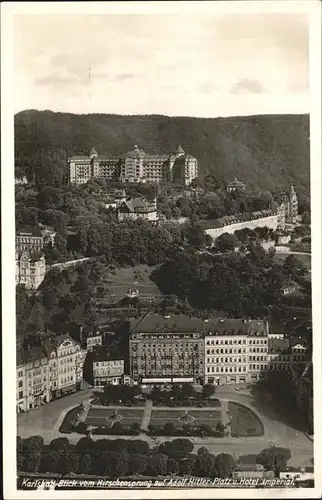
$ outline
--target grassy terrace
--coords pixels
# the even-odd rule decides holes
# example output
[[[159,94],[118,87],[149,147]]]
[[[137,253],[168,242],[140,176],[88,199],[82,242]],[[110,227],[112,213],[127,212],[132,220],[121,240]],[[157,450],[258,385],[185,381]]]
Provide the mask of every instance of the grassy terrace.
[[[264,429],[262,423],[255,413],[248,408],[238,403],[234,402],[228,402],[228,409],[231,420],[231,435],[234,437],[239,437],[260,436],[264,434]]]

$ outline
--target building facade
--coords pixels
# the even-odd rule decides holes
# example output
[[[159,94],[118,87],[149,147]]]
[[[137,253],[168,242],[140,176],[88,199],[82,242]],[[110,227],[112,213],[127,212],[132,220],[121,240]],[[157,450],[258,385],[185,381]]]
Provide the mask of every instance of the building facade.
[[[112,384],[117,385],[123,383],[124,373],[124,359],[116,359],[112,356],[108,347],[104,346],[98,346],[93,348],[93,387],[102,387],[108,384]]]
[[[285,213],[282,204],[276,211],[270,210],[265,210],[257,212],[253,212],[250,216],[247,214],[238,214],[213,220],[204,220],[199,222],[199,226],[214,240],[215,240],[224,233],[233,234],[238,230],[244,229],[246,228],[252,230],[261,227],[266,227],[275,231],[278,229],[284,229],[285,225]]]
[[[220,385],[250,383],[255,383],[259,378],[261,372],[267,369],[268,335],[268,325],[267,321],[251,320],[227,319],[220,319],[218,320],[208,320],[205,325],[206,330],[205,337],[205,383]]]
[[[53,231],[37,228],[25,228],[19,230],[16,234],[16,250],[21,251],[27,250],[34,252],[38,251],[42,251],[48,243],[52,243],[54,245],[56,233]]]
[[[146,384],[182,382],[189,382],[220,385],[239,384],[252,384],[258,381],[262,373],[271,370],[290,370],[292,366],[307,362],[308,357],[305,347],[298,345],[291,347],[288,341],[276,334],[270,335],[268,321],[245,319],[200,319],[182,315],[166,316],[148,314],[139,320],[131,320],[129,325],[130,367],[133,380]]]
[[[22,251],[20,252],[16,252],[16,285],[25,285],[26,288],[32,290],[36,290],[44,279],[46,272],[46,264],[44,255],[41,255],[27,251]]]
[[[17,356],[17,412],[26,411],[46,403],[64,394],[74,392],[82,388],[83,378],[83,368],[86,352],[68,335],[61,335],[43,341],[39,346],[26,349],[18,349]]]
[[[47,353],[41,347],[35,347],[26,351],[18,350],[17,355],[16,397],[17,405],[17,412],[27,411],[50,401],[51,400],[49,376],[49,366]]]
[[[129,345],[131,374],[134,381],[140,380],[144,383],[161,383],[186,381],[192,381],[202,382],[204,371],[204,340],[200,329],[202,321],[198,319],[194,319],[181,315],[162,317],[164,316],[149,314],[138,320],[131,320],[129,327]]]
[[[198,176],[198,163],[195,157],[186,154],[181,146],[178,147],[176,152],[168,154],[148,154],[135,145],[133,149],[122,155],[116,156],[114,155],[105,157],[98,155],[97,151],[93,148],[88,156],[74,156],[69,159],[69,183],[78,185],[83,184],[96,177],[100,177],[109,180],[119,180],[124,183],[128,183],[143,182],[152,183],[175,182],[184,185],[190,185],[193,180]]]

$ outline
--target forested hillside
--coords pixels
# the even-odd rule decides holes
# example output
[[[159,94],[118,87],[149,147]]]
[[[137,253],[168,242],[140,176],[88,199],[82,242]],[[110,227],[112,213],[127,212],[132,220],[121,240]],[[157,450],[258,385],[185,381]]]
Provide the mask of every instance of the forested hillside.
[[[251,188],[267,189],[273,191],[293,183],[299,194],[309,196],[309,115],[271,115],[207,119],[203,118],[171,117],[155,115],[147,116],[126,116],[99,114],[81,115],[43,111],[29,110],[18,113],[15,117],[16,174],[35,174],[40,187],[47,185],[60,185],[66,172],[66,160],[69,155],[85,153],[94,145],[100,154],[123,153],[137,144],[148,153],[174,151],[179,142],[186,151],[197,158],[200,164],[201,178],[211,173],[216,179],[227,182],[237,177]]]

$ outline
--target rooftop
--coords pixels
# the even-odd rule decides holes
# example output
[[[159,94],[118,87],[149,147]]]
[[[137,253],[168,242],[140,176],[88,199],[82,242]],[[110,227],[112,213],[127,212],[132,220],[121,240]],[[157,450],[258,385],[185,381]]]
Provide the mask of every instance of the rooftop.
[[[121,360],[121,358],[117,358],[113,356],[113,353],[112,353],[110,348],[106,346],[94,346],[92,351],[93,359],[94,362],[112,360],[116,361],[117,360]]]
[[[216,219],[210,219],[202,220],[198,223],[200,227],[205,230],[218,228],[240,222],[246,222],[251,220],[271,216],[276,214],[273,210],[265,210],[249,213],[239,213],[234,215],[226,216]]]
[[[38,228],[26,227],[22,228],[17,231],[17,236],[27,236],[42,237],[42,230]]]
[[[227,187],[243,187],[244,185],[244,183],[243,183],[236,178],[228,184]]]
[[[147,333],[160,333],[164,332],[179,333],[201,333],[205,335],[230,335],[234,334],[253,335],[267,335],[268,331],[268,326],[267,322],[260,320],[226,319],[215,319],[203,320],[199,318],[194,318],[184,315],[163,316],[159,315],[148,314],[142,318],[130,320],[130,332]]]
[[[145,213],[154,212],[156,209],[155,205],[153,202],[149,202],[141,198],[134,198],[132,199],[123,201],[121,205],[118,208],[118,210],[123,207],[127,207],[127,209],[131,212],[141,213]]]

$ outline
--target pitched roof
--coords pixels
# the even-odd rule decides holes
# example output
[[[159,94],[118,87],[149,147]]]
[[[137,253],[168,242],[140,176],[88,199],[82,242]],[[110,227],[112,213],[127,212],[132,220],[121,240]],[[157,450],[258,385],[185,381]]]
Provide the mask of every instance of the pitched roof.
[[[22,366],[22,365],[46,358],[47,358],[47,356],[44,350],[41,346],[36,346],[29,349],[20,349],[17,351],[16,360],[16,366]]]
[[[182,144],[179,144],[176,151],[177,154],[184,154],[185,152],[181,145]]]
[[[84,156],[76,155],[77,156],[73,156],[68,159],[71,160],[84,160],[89,161],[89,157],[88,156]]]
[[[17,231],[17,236],[31,235],[37,237],[42,237],[42,230],[38,228],[26,227],[22,228]]]
[[[113,354],[110,347],[104,346],[94,346],[92,351],[93,359],[94,362],[100,361],[115,360],[113,361],[120,360],[122,358],[113,356]]]
[[[281,353],[286,351],[290,349],[290,343],[288,339],[283,339],[269,338],[268,343],[268,352],[271,353]]]
[[[205,321],[200,318],[194,318],[184,315],[165,316],[149,314],[142,318],[130,320],[130,331],[140,333],[167,332],[171,333],[180,332],[192,333],[190,332],[201,333],[208,335],[240,334],[253,335],[262,334],[266,335],[268,331],[267,321],[259,320],[225,319],[214,318]]]
[[[99,153],[97,151],[93,146],[90,151],[90,155],[94,155],[92,154],[96,155]]]
[[[132,199],[123,201],[119,207],[118,206],[118,210],[125,206],[131,213],[147,213],[152,212],[156,210],[155,205],[139,198],[134,198]]]
[[[227,187],[240,187],[244,186],[244,183],[243,183],[236,178],[228,184]]]

